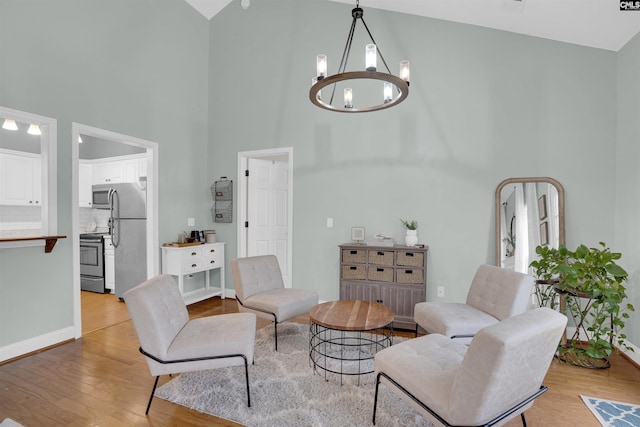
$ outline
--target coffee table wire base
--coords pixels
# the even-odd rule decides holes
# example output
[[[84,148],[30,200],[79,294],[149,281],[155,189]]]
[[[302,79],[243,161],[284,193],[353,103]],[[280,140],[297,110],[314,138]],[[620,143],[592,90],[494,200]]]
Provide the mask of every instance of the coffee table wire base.
[[[345,331],[328,328],[311,322],[309,332],[309,350],[310,362],[313,366],[314,374],[319,369],[324,370],[324,380],[328,381],[328,373],[339,374],[341,386],[343,382],[343,375],[358,376],[358,386],[360,382],[360,376],[374,372],[374,357],[376,352],[392,345],[393,328],[391,324],[384,327],[366,331]]]

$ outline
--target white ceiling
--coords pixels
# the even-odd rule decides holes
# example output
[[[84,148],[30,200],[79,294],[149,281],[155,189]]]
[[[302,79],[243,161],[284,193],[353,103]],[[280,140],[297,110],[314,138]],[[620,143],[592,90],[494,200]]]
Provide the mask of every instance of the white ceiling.
[[[580,45],[617,51],[640,31],[640,11],[620,11],[620,0],[360,0],[360,7],[365,9],[369,7],[475,25]],[[240,7],[240,0],[185,0],[209,20],[233,1]],[[273,0],[242,0],[245,5],[255,2],[268,2]],[[355,6],[355,0],[326,0],[345,3]]]

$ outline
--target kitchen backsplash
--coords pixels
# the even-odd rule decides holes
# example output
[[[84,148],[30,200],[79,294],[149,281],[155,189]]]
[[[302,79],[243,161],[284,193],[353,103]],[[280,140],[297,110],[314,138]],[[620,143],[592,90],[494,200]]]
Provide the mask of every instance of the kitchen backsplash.
[[[79,219],[79,224],[81,232],[84,231],[93,231],[91,226],[95,223],[96,227],[100,229],[108,228],[109,210],[88,208],[80,208]]]
[[[26,236],[41,235],[41,207],[37,206],[20,206],[0,205],[0,236],[5,237],[11,237],[15,235]]]
[[[30,206],[20,206],[0,205],[0,231],[4,237],[12,236],[12,231],[24,236],[41,234],[41,216],[40,207]],[[90,208],[81,208],[79,210],[79,222],[80,232],[93,231],[92,226],[94,223],[96,228],[105,231],[108,227],[109,211]]]

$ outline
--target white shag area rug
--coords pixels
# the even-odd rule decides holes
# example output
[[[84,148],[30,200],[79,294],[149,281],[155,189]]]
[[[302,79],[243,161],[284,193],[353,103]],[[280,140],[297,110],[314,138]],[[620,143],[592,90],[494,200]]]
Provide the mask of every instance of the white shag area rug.
[[[257,331],[255,345],[255,364],[249,366],[249,376],[252,407],[247,407],[244,371],[243,366],[182,374],[157,389],[156,396],[174,403],[251,427],[297,426],[322,427],[372,426],[372,419],[375,385],[374,373],[359,376],[359,386],[357,376],[343,376],[342,383],[339,375],[328,374],[325,381],[325,371],[319,370],[315,373],[309,361],[309,326],[295,323],[278,324],[278,352],[274,351],[273,325]],[[429,422],[421,417],[402,398],[380,386],[376,426],[430,426]],[[404,338],[395,338],[396,343]]]

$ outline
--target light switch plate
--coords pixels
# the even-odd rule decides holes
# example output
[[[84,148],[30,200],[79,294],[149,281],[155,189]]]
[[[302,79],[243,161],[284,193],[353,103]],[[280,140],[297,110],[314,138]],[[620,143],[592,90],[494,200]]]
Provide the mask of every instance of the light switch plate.
[[[327,218],[326,224],[327,228],[333,228],[333,218]]]
[[[195,226],[195,218],[188,218],[187,221],[187,226],[191,226],[189,227]]]

